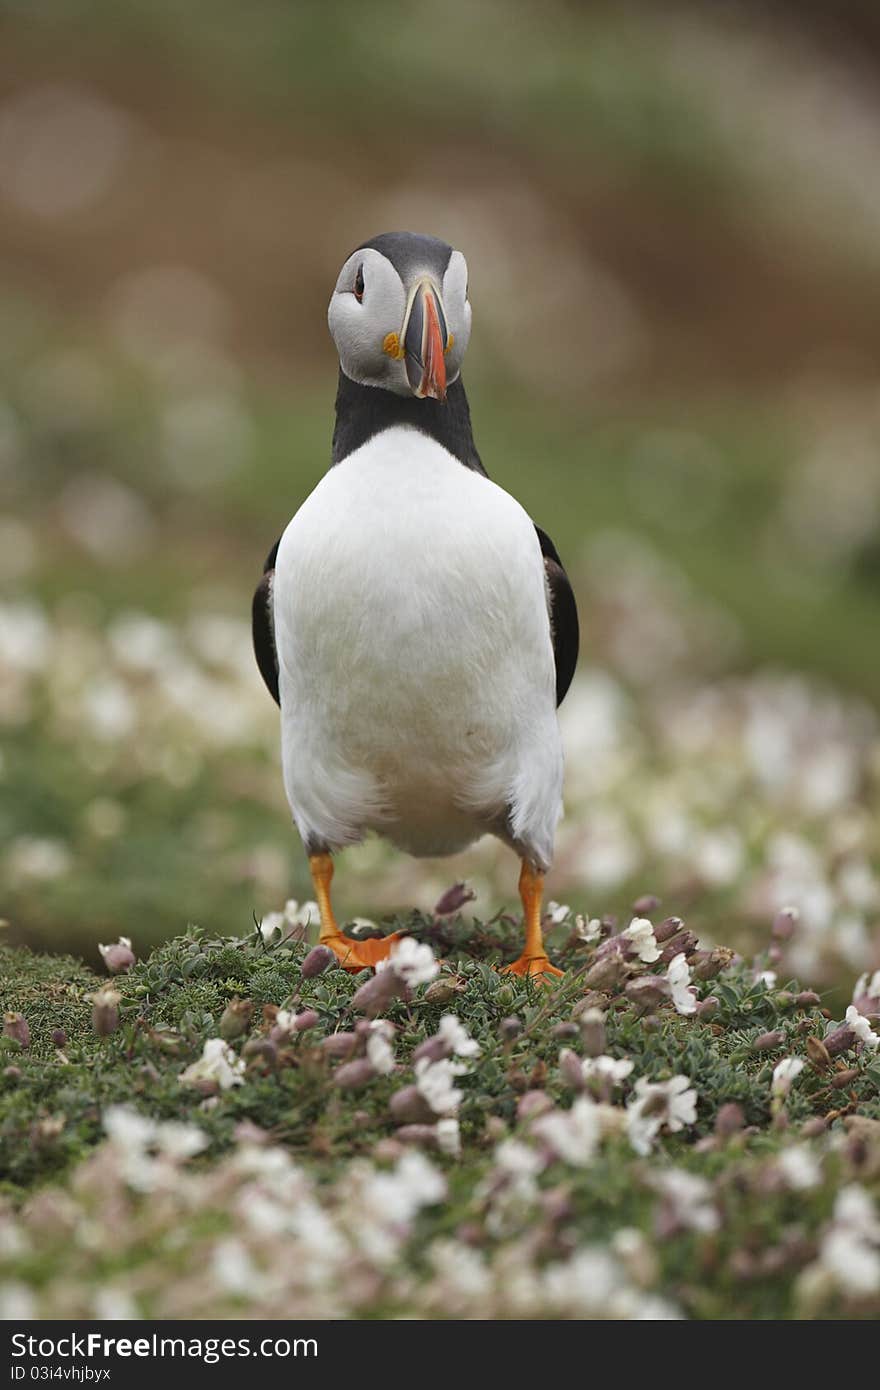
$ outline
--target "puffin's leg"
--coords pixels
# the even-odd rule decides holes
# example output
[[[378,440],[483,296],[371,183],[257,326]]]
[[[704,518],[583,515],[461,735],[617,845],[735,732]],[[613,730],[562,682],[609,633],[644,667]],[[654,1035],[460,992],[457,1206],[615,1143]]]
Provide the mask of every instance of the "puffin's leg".
[[[542,978],[546,976],[560,977],[564,972],[549,963],[544,946],[541,922],[542,895],[544,875],[533,866],[527,859],[523,859],[519,883],[519,890],[523,908],[526,937],[523,953],[519,959],[505,968],[505,973]]]
[[[317,903],[320,911],[321,923],[319,942],[334,952],[343,968],[356,972],[368,967],[374,967],[376,962],[389,956],[393,943],[400,939],[402,933],[395,933],[386,937],[356,941],[343,935],[336,921],[331,903],[330,886],[334,871],[332,858],[329,852],[309,855],[309,864]]]

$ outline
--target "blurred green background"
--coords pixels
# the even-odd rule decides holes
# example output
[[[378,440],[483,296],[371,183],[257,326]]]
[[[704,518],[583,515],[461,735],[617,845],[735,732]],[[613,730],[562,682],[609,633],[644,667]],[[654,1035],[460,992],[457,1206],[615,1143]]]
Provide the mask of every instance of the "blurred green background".
[[[195,921],[233,931],[310,888],[281,789],[275,712],[248,654],[248,609],[264,555],[327,464],[337,368],[324,314],[339,265],[359,241],[388,228],[430,231],[467,255],[475,326],[464,373],[484,463],[553,536],[580,589],[587,681],[569,719],[575,791],[568,819],[613,791],[589,778],[612,692],[615,749],[639,751],[626,796],[607,812],[625,818],[639,850],[602,874],[595,869],[596,825],[582,842],[565,838],[554,891],[580,908],[621,911],[632,891],[656,888],[718,924],[766,911],[751,869],[800,815],[798,834],[822,860],[813,878],[830,884],[842,853],[859,888],[826,909],[850,914],[849,965],[877,960],[876,703],[880,695],[880,80],[880,24],[874,4],[468,3],[342,3],[5,0],[0,6],[0,825],[1,912],[13,937],[86,951],[122,931],[141,949]],[[763,755],[733,776],[743,740],[718,723],[711,755],[690,747],[687,786],[712,782],[711,834],[739,838],[737,872],[692,872],[635,825],[637,787],[684,797],[668,708],[717,680],[735,707],[772,705],[781,728],[802,717],[803,757],[832,735],[855,769],[832,805],[840,826],[796,788],[800,744],[789,749],[787,796],[767,810]],[[342,909],[369,915],[422,901],[459,872],[477,876],[484,916],[514,899],[515,866],[489,849],[449,865],[407,869],[368,844],[337,878]],[[768,667],[802,672],[780,706],[777,686],[729,685]]]

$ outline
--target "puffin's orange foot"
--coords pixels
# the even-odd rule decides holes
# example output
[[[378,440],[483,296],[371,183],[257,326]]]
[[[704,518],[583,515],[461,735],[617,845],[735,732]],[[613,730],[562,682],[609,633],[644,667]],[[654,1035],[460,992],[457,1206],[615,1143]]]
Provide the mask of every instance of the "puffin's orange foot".
[[[513,963],[503,968],[502,973],[509,973],[522,977],[530,977],[541,983],[549,983],[549,977],[562,977],[564,972],[550,963],[546,955],[529,956],[523,955]]]
[[[388,958],[394,945],[404,934],[399,932],[380,938],[370,938],[358,940],[344,936],[340,931],[320,938],[320,944],[332,950],[343,968],[355,973],[367,968],[374,968],[377,962]]]

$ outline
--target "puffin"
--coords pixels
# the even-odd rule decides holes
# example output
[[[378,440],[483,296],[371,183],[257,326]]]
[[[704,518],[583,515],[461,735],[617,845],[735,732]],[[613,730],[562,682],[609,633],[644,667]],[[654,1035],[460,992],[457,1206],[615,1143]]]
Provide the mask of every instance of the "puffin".
[[[335,855],[372,831],[413,856],[452,856],[486,834],[497,836],[518,855],[525,938],[522,953],[507,971],[540,982],[563,973],[548,960],[542,933],[542,892],[562,808],[563,756],[557,711],[574,675],[580,638],[575,597],[555,546],[514,497],[489,478],[475,445],[461,369],[472,325],[464,254],[434,236],[391,231],[364,242],[344,262],[330,300],[327,322],[340,359],[330,466],[272,547],[253,600],[253,642],[259,671],[280,709],[283,783],[308,860],[321,922],[319,939],[348,971],[381,967],[402,933],[355,941],[341,932],[330,901]]]

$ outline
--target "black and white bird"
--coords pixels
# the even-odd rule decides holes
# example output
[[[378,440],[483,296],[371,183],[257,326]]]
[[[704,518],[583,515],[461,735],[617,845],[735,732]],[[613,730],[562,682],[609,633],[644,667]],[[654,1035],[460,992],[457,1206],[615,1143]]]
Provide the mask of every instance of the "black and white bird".
[[[527,934],[523,954],[509,969],[518,975],[558,975],[546,956],[541,927],[541,895],[561,808],[563,757],[556,711],[572,680],[578,652],[578,618],[572,589],[553,544],[512,496],[488,478],[476,449],[460,370],[472,327],[465,256],[434,237],[401,232],[381,235],[361,245],[343,264],[330,302],[327,320],[341,361],[331,465],[271,551],[253,605],[254,646],[259,668],[280,709],[284,784],[294,820],[306,848],[321,916],[321,939],[350,970],[372,965],[389,953],[394,938],[356,942],[341,934],[331,907],[332,855],[373,831],[417,857],[454,854],[489,832],[510,845],[522,860],[519,886]]]

